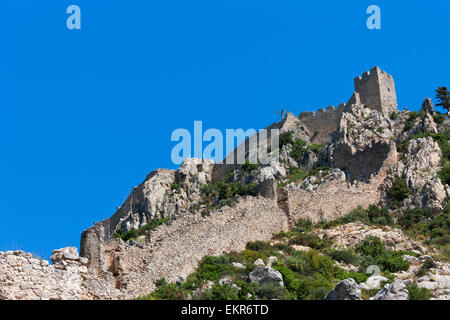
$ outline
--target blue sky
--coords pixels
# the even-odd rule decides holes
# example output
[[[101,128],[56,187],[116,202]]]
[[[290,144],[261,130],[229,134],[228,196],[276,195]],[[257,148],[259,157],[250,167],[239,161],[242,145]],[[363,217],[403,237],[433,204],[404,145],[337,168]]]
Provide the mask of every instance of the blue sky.
[[[47,258],[53,249],[66,246],[79,246],[80,233],[97,221],[109,217],[124,200],[133,185],[139,184],[150,171],[159,168],[175,168],[169,155],[175,143],[170,141],[171,132],[178,128],[193,129],[193,120],[203,120],[203,128],[262,128],[278,120],[275,111],[285,106],[295,114],[345,102],[352,95],[354,77],[376,65],[394,75],[400,108],[418,109],[426,96],[434,97],[434,90],[439,86],[450,86],[449,41],[450,4],[449,0],[421,1],[199,1],[24,0],[0,0],[0,141],[2,153],[0,160],[0,250],[23,249]],[[67,30],[66,25],[66,7],[75,3],[81,8],[82,30]],[[368,30],[366,8],[372,4],[381,6],[382,30]]]

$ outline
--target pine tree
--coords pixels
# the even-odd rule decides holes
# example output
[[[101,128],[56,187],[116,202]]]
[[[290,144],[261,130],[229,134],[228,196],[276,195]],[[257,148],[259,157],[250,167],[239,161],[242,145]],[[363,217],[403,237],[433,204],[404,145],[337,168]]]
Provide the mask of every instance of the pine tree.
[[[439,103],[435,105],[437,106],[441,106],[445,109],[449,111],[450,111],[450,91],[446,88],[448,87],[439,87],[436,91],[436,98],[438,101]]]

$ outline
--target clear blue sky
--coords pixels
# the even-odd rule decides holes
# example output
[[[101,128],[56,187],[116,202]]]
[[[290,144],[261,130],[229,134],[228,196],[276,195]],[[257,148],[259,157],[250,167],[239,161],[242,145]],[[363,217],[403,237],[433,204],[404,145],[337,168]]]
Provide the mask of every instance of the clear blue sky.
[[[139,184],[149,172],[157,168],[175,168],[170,159],[171,148],[176,144],[170,141],[171,132],[177,128],[192,129],[194,120],[202,120],[204,128],[262,128],[278,120],[274,111],[286,106],[296,114],[347,101],[353,90],[353,78],[377,64],[395,77],[399,106],[417,110],[426,96],[433,96],[437,86],[450,86],[449,1],[233,1],[190,1],[32,0],[0,0],[0,145],[0,250],[23,249],[48,258],[52,249],[67,246],[79,246],[80,233],[97,221],[109,217],[124,200],[133,185]],[[82,30],[70,32],[66,27],[66,9],[72,3],[81,7]],[[380,5],[382,15],[382,30],[366,29],[366,8],[371,4]]]

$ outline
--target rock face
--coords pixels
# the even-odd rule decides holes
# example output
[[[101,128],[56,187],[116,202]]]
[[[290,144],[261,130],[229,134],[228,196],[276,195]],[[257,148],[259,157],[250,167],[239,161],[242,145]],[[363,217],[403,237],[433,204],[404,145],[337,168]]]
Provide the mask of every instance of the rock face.
[[[328,293],[324,300],[362,300],[361,295],[361,291],[358,285],[354,279],[350,278],[344,280],[340,282],[336,285],[335,289]]]
[[[409,298],[409,293],[404,282],[400,280],[397,280],[390,284],[386,284],[383,289],[378,292],[375,296],[370,299],[372,300],[408,300]]]
[[[274,285],[279,287],[283,287],[284,285],[283,278],[280,272],[270,267],[268,267],[260,266],[251,272],[249,275],[248,281],[251,282],[256,282],[260,285],[264,285],[265,284],[270,285]]]
[[[393,125],[389,118],[377,111],[366,108],[362,105],[353,105],[349,112],[345,112],[341,119],[339,127],[330,150],[330,161],[334,167],[341,168],[347,172],[351,180],[360,179],[366,180],[379,172],[381,168],[395,164],[397,160],[396,144],[390,139],[393,135]]]
[[[404,162],[398,162],[393,168],[395,176],[399,176],[405,179],[408,185],[414,193],[404,201],[404,205],[409,206],[415,206],[419,208],[427,208],[438,211],[443,209],[442,204],[446,196],[445,189],[438,176],[438,171],[441,169],[440,162],[442,154],[438,144],[430,137],[410,140],[404,158],[407,160]]]

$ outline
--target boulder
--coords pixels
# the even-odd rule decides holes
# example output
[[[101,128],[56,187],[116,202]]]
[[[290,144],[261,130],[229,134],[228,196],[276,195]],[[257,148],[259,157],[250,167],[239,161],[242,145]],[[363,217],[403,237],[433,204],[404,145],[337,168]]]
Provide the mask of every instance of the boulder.
[[[337,284],[334,290],[330,291],[324,300],[362,300],[361,295],[361,290],[359,286],[354,279],[350,278],[342,281]]]
[[[375,275],[368,278],[365,283],[370,289],[379,289],[383,281],[387,281],[388,279],[388,278],[381,276],[377,276]]]
[[[264,262],[263,260],[259,258],[260,259],[255,260],[254,265],[259,266],[265,266]]]
[[[79,258],[78,251],[76,247],[64,247],[66,248],[57,249],[53,251],[51,256],[50,258],[53,263],[56,263],[64,260],[75,261],[79,260]]]
[[[232,262],[232,264],[235,268],[240,269],[246,269],[246,268],[243,264],[236,262]]]
[[[404,282],[400,280],[396,280],[396,281],[390,284],[386,284],[383,289],[378,292],[375,296],[370,299],[372,300],[408,300],[409,298],[409,293]]]
[[[271,284],[279,287],[283,287],[284,285],[283,278],[280,272],[270,267],[266,267],[260,266],[252,271],[249,275],[248,280],[248,282],[255,282],[259,284],[260,285],[267,284]]]

